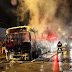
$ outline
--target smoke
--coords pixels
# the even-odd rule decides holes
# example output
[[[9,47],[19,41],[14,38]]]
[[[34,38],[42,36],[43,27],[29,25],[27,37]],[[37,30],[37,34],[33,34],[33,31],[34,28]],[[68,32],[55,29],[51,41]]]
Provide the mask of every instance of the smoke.
[[[43,33],[44,30],[52,30],[56,32],[57,32],[58,27],[59,28],[62,28],[63,30],[67,27],[65,25],[67,22],[68,17],[69,19],[69,12],[67,0],[34,0],[36,1],[32,0],[18,0],[19,2],[19,4],[15,12],[16,12],[17,16],[19,16],[21,21],[23,21],[25,19],[26,15],[27,12],[30,11],[29,14],[30,14],[29,23],[28,25],[33,28],[37,30],[39,33],[39,34]]]
[[[16,10],[14,10],[15,14],[20,18],[20,21],[25,22],[27,15],[31,16],[28,18],[30,20],[27,20],[29,24],[27,25],[30,26],[32,28],[33,28],[38,31],[39,37],[43,39],[44,38],[42,37],[47,38],[48,35],[50,31],[54,33],[60,37],[61,39],[63,32],[67,35],[68,31],[67,32],[68,24],[67,26],[70,14],[69,9],[69,5],[67,1],[68,0],[18,0],[19,4]],[[59,32],[58,29],[60,28],[62,32]],[[44,43],[41,44],[43,44],[46,43],[43,41],[45,41],[45,38],[42,42],[44,42]],[[44,33],[44,37],[43,35]]]
[[[28,18],[27,14],[28,15],[30,16],[27,21],[29,21],[27,25],[31,27],[32,28],[33,28],[38,31],[40,37],[41,35],[42,37],[43,32],[45,34],[44,32],[50,30],[60,36],[61,35],[62,35],[59,31],[58,33],[58,29],[59,27],[62,31],[63,32],[68,33],[67,29],[68,27],[67,23],[68,25],[69,15],[70,17],[69,9],[69,5],[67,1],[68,0],[34,0],[36,1],[32,0],[18,0],[18,4],[19,3],[16,10],[14,10],[12,11],[16,13],[15,14],[20,18],[20,21],[25,22],[26,22],[27,17],[26,19],[27,16]]]
[[[51,25],[54,25],[52,23],[54,20],[54,16],[56,12],[57,7],[57,3],[52,0],[45,0],[47,1],[42,0],[38,1],[40,0],[33,1],[35,0],[28,1],[30,0],[26,0],[26,4],[27,4],[30,11],[30,14],[31,18],[29,26],[33,27],[34,29],[38,30],[39,34],[40,34],[45,30],[43,29],[51,28]]]

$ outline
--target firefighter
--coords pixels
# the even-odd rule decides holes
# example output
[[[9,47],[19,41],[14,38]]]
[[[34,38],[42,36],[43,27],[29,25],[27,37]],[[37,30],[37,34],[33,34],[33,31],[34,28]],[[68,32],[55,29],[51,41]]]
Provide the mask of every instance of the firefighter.
[[[2,47],[2,54],[6,53],[5,52],[6,47],[5,46],[5,42],[3,40]]]
[[[62,43],[59,41],[57,45],[59,51],[60,48],[62,52]]]

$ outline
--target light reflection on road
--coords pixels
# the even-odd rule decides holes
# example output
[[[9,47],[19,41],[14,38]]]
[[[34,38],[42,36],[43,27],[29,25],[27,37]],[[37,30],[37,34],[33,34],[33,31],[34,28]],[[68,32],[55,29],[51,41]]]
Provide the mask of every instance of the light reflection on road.
[[[59,72],[71,70],[70,71],[72,70],[72,63],[62,62],[62,60],[68,57],[67,54],[66,50],[63,54],[61,53],[56,54],[52,57],[52,61],[50,62],[37,62],[39,63],[35,62],[31,63],[32,62],[27,63],[29,62],[25,63],[24,61],[24,63],[15,65],[11,63],[10,64],[6,64],[4,67],[6,68],[3,70],[6,70],[6,72],[11,72],[9,71],[13,72],[17,71],[16,72],[22,71],[20,72],[27,72],[25,71],[30,72],[28,71],[33,72]],[[72,50],[70,50],[70,58],[72,62]]]
[[[62,64],[62,62],[59,62],[59,71],[63,71]]]
[[[40,71],[43,72],[44,70],[44,65],[41,65],[40,67]]]
[[[72,49],[70,49],[70,60],[69,67],[70,65],[70,70],[72,70]]]

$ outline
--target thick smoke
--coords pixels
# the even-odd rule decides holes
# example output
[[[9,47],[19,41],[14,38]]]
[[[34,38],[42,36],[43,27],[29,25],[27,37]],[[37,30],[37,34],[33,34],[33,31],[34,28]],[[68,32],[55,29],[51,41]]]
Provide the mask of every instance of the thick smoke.
[[[34,0],[36,1],[32,0],[18,0],[19,2],[19,4],[16,10],[17,17],[18,16],[19,16],[21,21],[22,21],[26,18],[26,14],[29,10],[30,11],[29,14],[30,14],[29,23],[28,25],[37,30],[38,30],[39,34],[43,33],[43,31],[47,29],[48,30],[52,30],[57,33],[57,29],[60,28],[63,30],[65,30],[67,27],[65,25],[67,22],[68,17],[69,19],[68,15],[69,17],[69,12],[67,0]]]
[[[67,2],[67,0],[18,0],[19,4],[15,12],[17,15],[18,16],[20,17],[20,20],[25,22],[25,20],[27,16],[26,12],[27,14],[28,10],[30,12],[28,13],[30,17],[27,19],[29,19],[28,26],[32,27],[33,28],[38,31],[39,36],[41,39],[42,37],[43,42],[42,43],[44,44],[45,44],[47,43],[43,43],[44,41],[47,41],[48,40],[45,40],[45,38],[47,38],[48,35],[50,31],[56,34],[57,35],[59,36],[57,37],[61,39],[65,37],[62,37],[63,31],[67,36],[68,31],[67,30],[68,26],[67,25],[67,20],[69,20],[70,13],[69,12],[69,6]],[[61,30],[61,32],[58,31],[59,27]],[[55,45],[54,42],[53,44]],[[44,39],[43,41],[43,37]],[[48,43],[50,42],[46,42]]]

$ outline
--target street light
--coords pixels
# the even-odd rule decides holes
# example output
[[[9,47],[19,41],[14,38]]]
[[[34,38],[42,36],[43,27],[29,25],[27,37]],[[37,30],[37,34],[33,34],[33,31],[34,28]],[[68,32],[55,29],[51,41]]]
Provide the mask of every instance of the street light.
[[[58,31],[61,31],[60,27],[59,29],[58,27]]]
[[[62,34],[65,35],[65,33]]]

